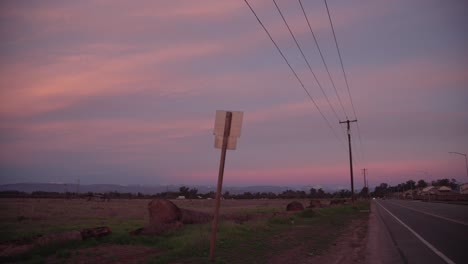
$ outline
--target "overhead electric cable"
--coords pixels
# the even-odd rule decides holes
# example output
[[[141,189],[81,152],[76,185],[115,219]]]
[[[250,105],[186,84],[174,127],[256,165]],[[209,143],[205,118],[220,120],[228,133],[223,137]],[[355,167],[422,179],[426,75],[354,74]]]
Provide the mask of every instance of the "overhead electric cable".
[[[312,28],[309,20],[304,8],[301,0],[299,0],[300,5],[309,28],[317,48],[321,57],[324,66],[328,75],[330,81],[334,89],[336,95],[338,99],[339,103],[346,118],[347,119],[349,119],[346,112],[334,82],[327,65],[325,61],[324,57]]]
[[[335,32],[329,9],[327,2],[327,0],[324,0],[328,16],[332,31],[334,39],[340,62],[343,74],[351,104],[353,112],[355,119],[357,119],[357,117],[354,105],[350,91],[349,84],[342,59],[341,53],[339,47]],[[360,142],[360,146],[362,159],[364,159],[364,157],[362,143],[360,132],[359,124],[357,124],[357,128],[358,136]]]
[[[293,39],[302,56],[302,57],[306,63],[316,82],[330,107],[338,120],[340,120],[340,119],[332,104],[330,103],[329,99],[317,77],[311,67],[310,64],[305,56],[302,49],[299,44],[287,22],[280,9],[275,0],[272,1],[275,5],[287,28]]]
[[[326,123],[329,128],[333,133],[336,139],[344,146],[343,143],[337,135],[335,131],[326,117],[320,109],[319,107],[309,92],[305,87],[305,86],[283,53],[277,44],[274,40],[269,32],[259,18],[256,13],[250,5],[247,0],[244,0],[247,5],[254,15],[259,23],[262,27],[276,48],[277,50],[284,60],[289,67],[295,77],[314,105]]]

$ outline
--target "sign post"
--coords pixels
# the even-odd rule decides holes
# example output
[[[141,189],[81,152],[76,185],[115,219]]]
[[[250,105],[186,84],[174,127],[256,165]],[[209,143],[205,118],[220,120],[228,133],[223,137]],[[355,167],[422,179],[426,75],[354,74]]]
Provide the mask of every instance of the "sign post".
[[[210,244],[210,260],[214,261],[215,254],[216,238],[218,224],[220,203],[222,192],[222,186],[225,162],[227,149],[236,149],[237,136],[238,138],[240,136],[243,114],[242,112],[222,111],[217,111],[216,114],[214,134],[215,134],[215,148],[221,148],[221,155],[219,169],[214,215],[212,226],[212,232]]]

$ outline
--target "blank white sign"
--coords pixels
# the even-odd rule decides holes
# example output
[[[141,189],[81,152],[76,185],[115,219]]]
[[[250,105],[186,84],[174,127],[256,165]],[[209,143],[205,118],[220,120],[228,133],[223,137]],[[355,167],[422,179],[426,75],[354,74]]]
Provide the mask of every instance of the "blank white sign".
[[[230,150],[235,150],[236,148],[237,141],[237,137],[229,137],[228,140],[227,149]],[[222,149],[223,140],[223,136],[216,136],[215,139],[215,148]]]
[[[240,137],[241,133],[242,124],[243,116],[243,112],[239,111],[229,111],[230,112],[232,112],[231,128],[230,133],[230,137]],[[224,135],[224,130],[226,118],[226,114],[228,111],[219,110],[217,110],[216,113],[214,131],[214,135],[223,137]]]

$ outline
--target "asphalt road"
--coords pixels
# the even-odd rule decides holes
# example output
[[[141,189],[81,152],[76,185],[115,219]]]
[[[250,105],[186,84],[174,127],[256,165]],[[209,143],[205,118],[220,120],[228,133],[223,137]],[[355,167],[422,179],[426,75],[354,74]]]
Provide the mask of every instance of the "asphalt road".
[[[468,206],[464,205],[457,205],[406,200],[374,200],[374,214],[380,223],[379,229],[386,229],[399,257],[399,261],[395,261],[396,257],[390,262],[411,263],[468,263]]]

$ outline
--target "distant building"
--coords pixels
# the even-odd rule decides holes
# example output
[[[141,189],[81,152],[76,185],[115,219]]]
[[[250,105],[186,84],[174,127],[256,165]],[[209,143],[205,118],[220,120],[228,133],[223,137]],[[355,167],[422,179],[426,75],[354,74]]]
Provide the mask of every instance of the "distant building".
[[[177,199],[186,199],[186,197],[184,196],[178,196]]]
[[[423,195],[427,195],[436,194],[436,187],[434,186],[428,186],[424,188],[420,191],[420,193],[418,194]]]
[[[417,190],[408,190],[404,192],[403,193],[403,197],[406,199],[413,199],[416,194],[417,194]]]
[[[439,194],[444,194],[451,193],[452,191],[452,189],[450,187],[446,186],[441,186],[437,188],[438,195]]]
[[[448,186],[438,186],[440,187],[433,186],[429,186],[424,188],[420,191],[419,195],[450,195],[456,193]]]
[[[468,194],[468,183],[464,183],[459,185],[460,189],[460,194]]]

